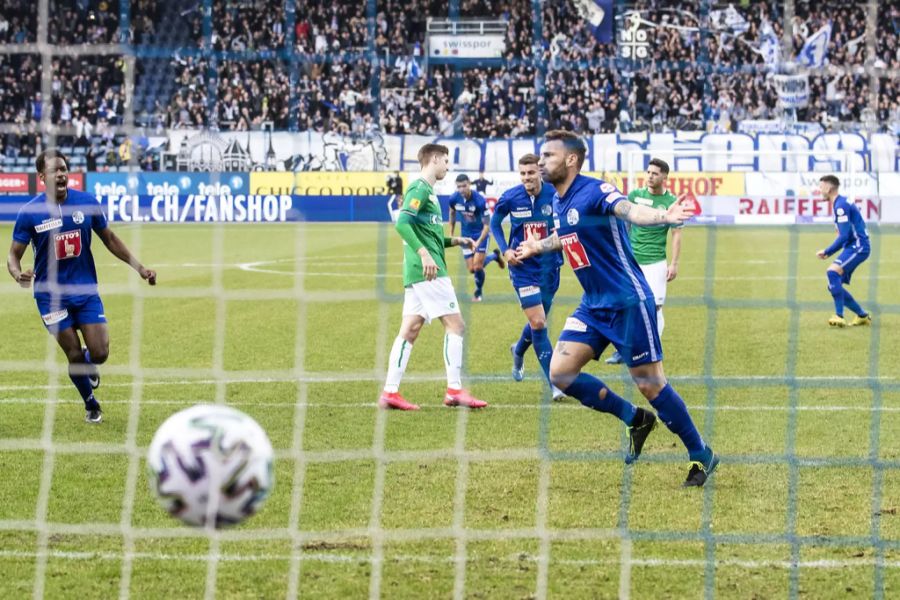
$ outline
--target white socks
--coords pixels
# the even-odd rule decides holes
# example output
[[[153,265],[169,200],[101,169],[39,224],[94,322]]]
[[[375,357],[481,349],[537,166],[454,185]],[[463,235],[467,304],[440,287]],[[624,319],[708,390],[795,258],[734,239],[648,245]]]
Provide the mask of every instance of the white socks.
[[[662,307],[657,308],[657,315],[658,333],[661,340],[663,332],[665,322],[664,319]]]
[[[394,341],[390,354],[387,377],[385,382],[384,391],[390,393],[396,393],[398,389],[409,360],[413,344],[398,336]]]
[[[458,335],[445,333],[444,348],[444,356],[447,378],[447,388],[457,390],[462,389],[461,378],[461,372],[463,353],[463,337]]]

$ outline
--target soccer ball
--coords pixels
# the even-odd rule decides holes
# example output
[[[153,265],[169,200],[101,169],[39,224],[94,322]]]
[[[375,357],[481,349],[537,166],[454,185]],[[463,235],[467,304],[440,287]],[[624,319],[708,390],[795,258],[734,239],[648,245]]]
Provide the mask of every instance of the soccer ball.
[[[265,432],[255,420],[240,411],[222,405],[197,405],[171,415],[157,430],[150,445],[147,457],[150,487],[164,509],[187,524],[194,526],[203,526],[213,518],[216,527],[237,524],[258,511],[274,487],[273,449]]]

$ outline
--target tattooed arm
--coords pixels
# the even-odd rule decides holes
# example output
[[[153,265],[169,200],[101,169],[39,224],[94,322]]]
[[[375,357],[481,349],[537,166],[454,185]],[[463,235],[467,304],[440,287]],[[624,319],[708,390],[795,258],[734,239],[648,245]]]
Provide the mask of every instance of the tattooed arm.
[[[523,260],[539,254],[562,250],[562,246],[557,234],[555,232],[550,236],[540,240],[528,239],[522,242],[516,251],[516,259]]]
[[[633,203],[624,199],[617,202],[613,210],[617,217],[639,226],[649,226],[666,224],[671,225],[679,225],[694,214],[693,208],[683,204],[683,195],[665,211]]]

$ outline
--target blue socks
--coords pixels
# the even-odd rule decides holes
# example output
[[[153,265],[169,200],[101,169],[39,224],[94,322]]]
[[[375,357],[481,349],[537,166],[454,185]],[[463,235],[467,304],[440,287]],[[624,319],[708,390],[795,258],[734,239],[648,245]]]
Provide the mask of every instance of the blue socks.
[[[826,272],[829,283],[828,288],[829,291],[833,297],[835,308],[835,314],[840,317],[843,317],[843,313],[845,297],[845,292],[842,286],[841,275],[834,271],[830,270]]]
[[[532,339],[535,353],[547,380],[549,381],[550,364],[553,351],[548,332],[546,328],[541,329],[532,329]]]
[[[865,317],[868,313],[864,310],[862,308],[850,293],[848,290],[844,289],[843,292],[843,302],[845,306],[856,314],[861,317]]]
[[[483,287],[485,280],[485,273],[483,269],[476,269],[473,273],[475,284],[475,296],[481,296]]]
[[[575,397],[584,405],[595,410],[615,415],[627,425],[630,426],[636,413],[636,407],[611,391],[601,380],[585,373],[580,373],[574,381],[564,391],[567,395]],[[605,389],[605,394],[601,400],[601,393]]]
[[[657,397],[657,398],[649,402],[657,412],[659,417],[666,425],[670,431],[678,436],[689,452],[691,460],[703,461],[707,456],[707,448],[699,432],[693,422],[683,400],[670,385],[666,384]]]
[[[84,363],[69,364],[69,378],[78,390],[88,410],[92,410],[92,405],[98,404],[93,397],[93,392],[88,375],[74,372],[84,370]]]
[[[527,322],[523,329],[519,339],[516,343],[514,352],[519,356],[524,356],[528,349],[532,344],[532,330],[530,324]]]

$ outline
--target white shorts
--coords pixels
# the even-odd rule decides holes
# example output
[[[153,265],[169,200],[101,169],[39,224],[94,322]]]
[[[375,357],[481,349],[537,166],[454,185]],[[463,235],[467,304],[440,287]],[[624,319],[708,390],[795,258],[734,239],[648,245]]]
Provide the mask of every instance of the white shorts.
[[[458,314],[460,310],[458,301],[450,278],[445,276],[437,278],[431,281],[426,281],[415,283],[405,288],[403,311],[403,316],[412,315],[418,315],[422,317],[429,323],[434,319],[450,314]]]
[[[663,260],[657,262],[645,265],[639,265],[652,291],[655,298],[656,305],[660,306],[664,305],[666,296],[667,278],[667,261]]]

